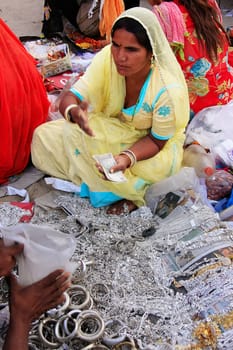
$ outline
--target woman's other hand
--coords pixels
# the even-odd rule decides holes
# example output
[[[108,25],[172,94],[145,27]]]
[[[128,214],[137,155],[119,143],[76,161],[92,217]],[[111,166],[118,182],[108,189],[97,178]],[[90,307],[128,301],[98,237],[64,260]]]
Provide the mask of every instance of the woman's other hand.
[[[70,121],[79,125],[79,126],[84,132],[90,136],[94,136],[94,133],[90,127],[88,121],[88,102],[86,101],[82,101],[75,96],[72,92],[68,91],[67,91],[62,98],[59,105],[59,110],[61,114],[65,117],[65,114],[67,110],[67,108],[72,107],[69,111],[69,116],[71,117]]]
[[[87,134],[90,136],[94,136],[94,132],[93,131],[90,127],[88,121],[88,103],[85,101],[81,101],[77,106],[77,108],[72,108],[71,112],[70,110],[70,114],[72,117],[72,122],[77,123],[82,130]]]
[[[16,261],[16,256],[22,252],[24,247],[23,244],[15,244],[11,246],[5,246],[3,240],[0,240],[0,276],[5,276],[9,275],[11,271],[15,265]]]

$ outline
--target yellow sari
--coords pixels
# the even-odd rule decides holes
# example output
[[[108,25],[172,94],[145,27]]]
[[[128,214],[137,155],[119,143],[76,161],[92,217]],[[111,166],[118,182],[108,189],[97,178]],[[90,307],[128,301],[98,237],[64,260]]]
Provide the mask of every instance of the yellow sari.
[[[110,204],[122,198],[132,200],[138,207],[145,204],[144,195],[148,186],[176,173],[180,169],[183,153],[184,132],[189,118],[189,105],[187,89],[183,74],[154,14],[147,9],[138,7],[127,10],[120,17],[130,17],[140,22],[146,30],[152,46],[155,62],[145,82],[140,94],[138,103],[128,109],[123,108],[125,96],[125,78],[117,73],[116,67],[111,55],[111,45],[107,46],[96,55],[82,78],[72,87],[71,91],[80,98],[88,101],[90,106],[89,123],[95,134],[95,138],[88,136],[75,124],[62,120],[47,123],[39,127],[34,134],[32,145],[32,158],[34,165],[46,173],[56,177],[69,180],[77,184],[82,184],[81,195],[90,197],[92,205],[97,207]],[[137,162],[134,166],[125,171],[127,182],[119,183],[103,180],[101,175],[95,167],[94,154],[112,153],[115,155],[126,149],[150,132],[157,138],[167,141],[163,149],[156,155],[149,159]]]

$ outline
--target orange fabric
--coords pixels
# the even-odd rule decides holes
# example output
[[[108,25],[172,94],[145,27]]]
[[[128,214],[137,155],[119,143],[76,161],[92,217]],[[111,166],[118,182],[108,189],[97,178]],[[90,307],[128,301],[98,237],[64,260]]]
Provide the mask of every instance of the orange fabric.
[[[99,30],[102,37],[106,36],[106,40],[109,41],[110,39],[111,30],[113,23],[116,19],[124,10],[125,9],[123,0],[104,0],[99,26]]]
[[[0,127],[0,184],[6,182],[9,177],[21,172],[27,166],[30,155],[30,148],[33,131],[40,124],[46,121],[49,104],[41,76],[36,68],[34,59],[27,52],[19,40],[5,23],[0,19],[0,109],[0,116],[1,120]]]

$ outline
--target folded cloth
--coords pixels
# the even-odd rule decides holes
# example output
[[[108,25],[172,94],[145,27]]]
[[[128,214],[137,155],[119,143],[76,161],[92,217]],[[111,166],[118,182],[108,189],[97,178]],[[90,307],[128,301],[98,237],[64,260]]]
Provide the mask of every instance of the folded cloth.
[[[100,17],[99,30],[102,37],[106,36],[106,40],[110,40],[111,29],[114,22],[117,18],[124,10],[125,9],[123,0],[103,0],[101,1],[100,12]]]
[[[179,51],[182,57],[184,43],[185,25],[182,14],[179,8],[175,3],[171,2],[163,2],[159,5],[154,5],[152,8],[152,12],[156,15],[165,34],[171,46]]]

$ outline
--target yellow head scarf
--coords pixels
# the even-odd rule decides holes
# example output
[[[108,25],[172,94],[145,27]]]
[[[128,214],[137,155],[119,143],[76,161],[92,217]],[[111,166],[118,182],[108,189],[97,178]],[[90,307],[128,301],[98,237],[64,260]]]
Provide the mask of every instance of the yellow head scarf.
[[[165,35],[158,20],[151,10],[145,8],[139,7],[135,7],[125,11],[118,17],[116,21],[122,18],[131,18],[140,23],[146,31],[151,45],[156,64],[158,64],[162,71],[164,75],[165,83],[166,81],[166,75],[168,72],[171,73],[175,81],[186,85],[185,79],[182,71],[172,51]]]

